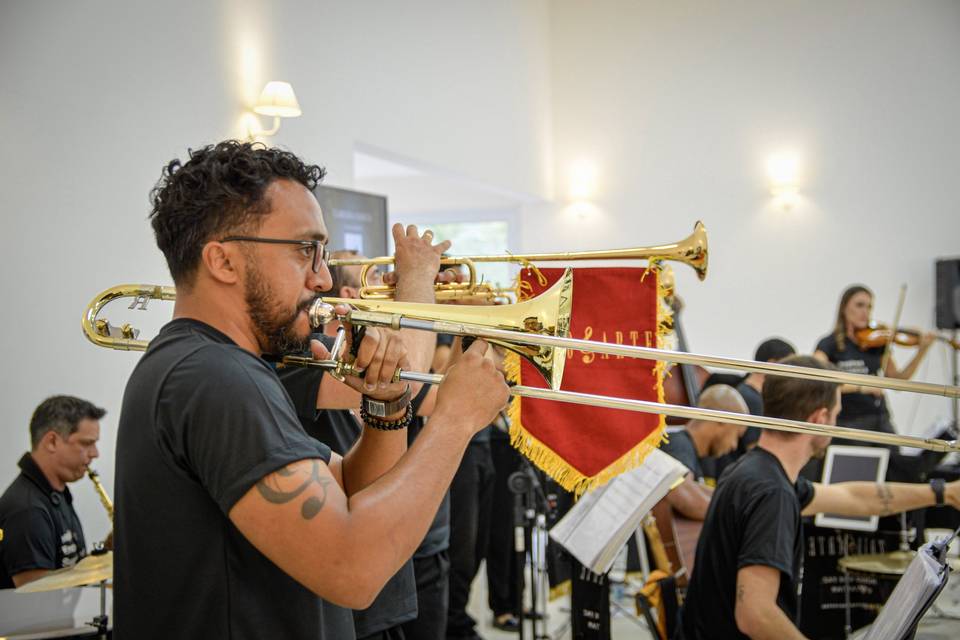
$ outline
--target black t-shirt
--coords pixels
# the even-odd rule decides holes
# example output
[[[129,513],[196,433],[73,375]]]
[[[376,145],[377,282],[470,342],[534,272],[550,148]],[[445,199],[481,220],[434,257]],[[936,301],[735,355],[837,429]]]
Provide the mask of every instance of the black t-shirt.
[[[227,513],[262,477],[302,459],[330,460],[330,449],[305,434],[289,397],[270,366],[214,328],[193,319],[175,319],[163,328],[134,369],[125,391],[117,436],[114,629],[117,638],[259,638],[265,636],[292,638],[353,638],[353,621],[348,611],[321,600],[262,555],[230,522]],[[318,549],[318,553],[337,554],[337,549]]]
[[[25,571],[44,569],[54,570],[72,566],[86,555],[85,541],[81,524],[72,504],[73,500],[69,487],[62,492],[53,489],[31,456],[28,452],[18,462],[21,472],[0,498],[0,528],[3,532],[3,539],[0,543],[0,589],[14,588],[12,576]]]
[[[661,444],[660,449],[685,465],[691,472],[695,480],[699,481],[703,479],[703,471],[694,444],[690,435],[685,428],[669,433],[669,441]]]
[[[450,545],[450,494],[449,489],[445,494],[437,513],[425,537],[414,554],[414,558],[423,558],[435,555],[448,549]],[[424,427],[426,422],[425,418],[416,416],[408,429],[408,445],[412,444]],[[430,389],[430,385],[423,385],[420,392],[413,401],[414,410],[418,411]]]
[[[362,427],[349,410],[318,410],[316,406],[319,389],[324,371],[316,369],[290,367],[277,372],[281,381],[293,400],[302,424],[308,434],[328,446],[335,452],[342,456],[352,448],[362,433]],[[412,561],[407,561],[401,569],[389,579],[369,608],[352,612],[357,638],[367,637],[416,618],[418,613],[416,585]]]
[[[877,375],[882,363],[884,348],[879,347],[862,350],[853,340],[845,338],[843,351],[839,349],[834,334],[829,334],[818,342],[816,349],[824,353],[830,362],[836,365],[839,370],[849,373]],[[842,408],[837,420],[838,424],[843,424],[846,418],[854,418],[866,415],[876,415],[886,411],[885,399],[865,393],[845,393],[842,397]]]
[[[735,620],[735,599],[737,572],[740,568],[756,565],[770,566],[780,571],[781,579],[776,603],[794,621],[798,616],[798,588],[801,581],[803,550],[800,512],[813,498],[813,485],[801,477],[792,485],[779,461],[771,452],[755,447],[724,473],[712,498],[697,547],[695,569],[691,578],[683,611],[683,637],[687,640],[714,638],[746,638],[738,630]]]
[[[750,414],[756,416],[763,416],[763,405],[761,393],[745,382],[741,382],[736,387],[737,392],[740,394],[746,404]]]
[[[324,415],[329,412],[316,410],[316,401],[323,372],[316,369],[292,367],[279,370],[280,379],[294,400],[300,420],[308,434],[329,445],[335,452],[348,451],[359,435],[361,427],[353,418],[347,424],[340,421],[332,422]],[[436,515],[425,537],[414,554],[414,558],[428,557],[449,549],[450,510],[449,490],[445,495]],[[411,445],[425,425],[425,419],[416,415],[408,429],[408,445]],[[431,387],[425,384],[412,402],[414,411],[418,411]],[[326,335],[315,336],[329,347],[332,342]]]

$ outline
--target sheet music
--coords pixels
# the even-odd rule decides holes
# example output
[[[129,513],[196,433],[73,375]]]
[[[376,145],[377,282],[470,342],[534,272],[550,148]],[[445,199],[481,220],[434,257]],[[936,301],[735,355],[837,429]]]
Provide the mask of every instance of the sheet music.
[[[948,570],[931,552],[936,542],[922,546],[909,566],[874,623],[873,623],[863,640],[894,640],[906,637],[935,597],[947,582]]]
[[[668,492],[672,485],[688,472],[687,468],[663,451],[653,450],[641,466],[614,478],[606,485],[584,495],[564,517],[550,531],[551,538],[563,546],[579,561],[595,573],[602,574],[608,571],[620,549],[629,537],[639,527],[642,517]]]

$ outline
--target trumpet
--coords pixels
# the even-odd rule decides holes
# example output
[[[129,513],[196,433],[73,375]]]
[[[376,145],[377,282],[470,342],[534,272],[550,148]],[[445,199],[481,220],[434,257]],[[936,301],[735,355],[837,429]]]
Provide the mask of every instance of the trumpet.
[[[566,349],[644,359],[703,365],[726,369],[914,392],[960,398],[959,387],[818,369],[576,339],[569,337],[569,321],[572,304],[572,274],[568,268],[562,278],[543,294],[523,303],[485,307],[331,298],[319,298],[309,309],[310,324],[316,329],[334,320],[355,325],[425,330],[484,339],[512,350],[531,362],[546,379],[550,388],[512,386],[511,395],[579,404],[667,415],[687,419],[701,419],[787,431],[825,435],[890,445],[913,447],[946,452],[960,450],[957,440],[930,439],[789,420],[559,390]],[[117,329],[97,316],[105,303],[125,295],[135,299],[131,307],[145,308],[149,297],[171,299],[171,288],[145,285],[124,285],[106,290],[93,299],[84,316],[83,327],[87,338],[99,346],[124,350],[144,350],[149,342],[137,339],[137,331],[131,327]],[[315,367],[330,371],[334,376],[362,375],[362,371],[337,358],[343,343],[343,326],[331,352],[334,358],[320,361],[305,357],[289,355],[280,357],[281,365]],[[442,375],[396,370],[394,379],[433,384],[441,383]],[[348,310],[342,314],[336,313],[335,304],[347,304]]]
[[[690,235],[679,242],[655,246],[610,250],[525,254],[509,254],[478,256],[458,256],[441,258],[441,265],[451,266],[462,265],[468,269],[468,282],[439,284],[435,287],[437,301],[467,298],[478,298],[490,301],[506,296],[507,291],[478,280],[476,263],[505,262],[529,266],[536,262],[547,262],[589,260],[620,260],[675,261],[692,266],[701,282],[706,278],[708,266],[708,245],[706,229],[702,222],[698,221]],[[368,280],[369,270],[377,266],[394,264],[394,258],[390,256],[372,258],[354,258],[332,259],[327,263],[331,266],[361,266],[359,296],[364,299],[393,300],[396,288],[388,285],[371,285]]]

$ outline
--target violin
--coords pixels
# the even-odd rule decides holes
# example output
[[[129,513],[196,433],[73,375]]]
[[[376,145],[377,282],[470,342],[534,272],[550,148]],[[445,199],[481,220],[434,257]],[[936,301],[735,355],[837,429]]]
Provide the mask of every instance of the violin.
[[[883,324],[871,323],[868,327],[854,331],[855,338],[861,349],[884,347],[892,341],[895,345],[910,347],[918,347],[924,332],[916,329],[899,327],[894,330]],[[936,339],[943,341],[954,349],[960,349],[960,342],[937,334]]]

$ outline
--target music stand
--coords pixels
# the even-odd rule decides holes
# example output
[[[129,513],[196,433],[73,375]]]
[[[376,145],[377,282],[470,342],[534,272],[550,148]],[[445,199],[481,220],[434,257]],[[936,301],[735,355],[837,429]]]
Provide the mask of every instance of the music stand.
[[[922,546],[887,602],[865,636],[863,640],[907,640],[913,638],[921,619],[937,598],[947,584],[950,571],[946,560],[949,544],[958,535],[959,529],[951,536]],[[907,621],[906,627],[901,623]]]

